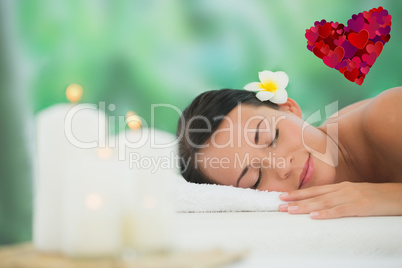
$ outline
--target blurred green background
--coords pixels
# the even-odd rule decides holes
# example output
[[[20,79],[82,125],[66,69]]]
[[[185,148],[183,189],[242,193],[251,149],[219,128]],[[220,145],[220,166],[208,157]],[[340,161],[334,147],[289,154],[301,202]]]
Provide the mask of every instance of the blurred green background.
[[[0,150],[0,245],[29,240],[31,236],[32,196],[32,181],[35,133],[34,116],[37,112],[56,103],[66,102],[65,91],[68,84],[77,83],[83,86],[84,92],[82,102],[116,104],[116,110],[107,112],[111,115],[123,115],[130,110],[134,110],[151,126],[151,104],[160,103],[172,104],[182,110],[201,92],[212,89],[227,88],[242,88],[245,84],[258,80],[258,70],[286,71],[291,79],[288,88],[289,96],[297,101],[302,108],[305,117],[338,99],[340,108],[356,101],[374,96],[386,89],[402,85],[401,66],[402,55],[400,48],[402,41],[402,1],[339,0],[330,2],[307,0],[302,1],[292,0],[246,0],[242,1],[226,0],[114,0],[38,0],[34,1],[6,0],[0,2]],[[351,15],[382,5],[392,16],[391,38],[367,76],[362,86],[349,82],[337,71],[326,66],[306,48],[305,30],[313,25],[316,20],[338,21],[346,24]],[[174,133],[179,115],[174,109],[158,108],[155,112],[154,127]]]

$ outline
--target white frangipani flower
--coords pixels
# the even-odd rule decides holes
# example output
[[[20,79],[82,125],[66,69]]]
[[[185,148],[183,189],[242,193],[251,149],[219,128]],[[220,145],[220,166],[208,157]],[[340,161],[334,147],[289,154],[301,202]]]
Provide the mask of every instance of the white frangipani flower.
[[[286,102],[288,97],[287,92],[285,89],[288,84],[289,80],[288,76],[285,72],[281,71],[275,72],[267,71],[259,72],[259,78],[261,82],[253,82],[246,85],[243,89],[250,91],[258,91],[256,96],[259,100],[264,101],[268,100],[272,102],[277,104],[281,104]]]

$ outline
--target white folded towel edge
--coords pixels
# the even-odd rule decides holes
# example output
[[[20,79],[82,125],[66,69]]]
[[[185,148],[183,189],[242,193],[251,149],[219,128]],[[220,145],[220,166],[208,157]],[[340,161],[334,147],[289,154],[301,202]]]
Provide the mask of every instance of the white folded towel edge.
[[[277,212],[279,205],[286,202],[281,200],[279,196],[282,192],[272,192],[241,188],[231,186],[212,184],[201,184],[191,183],[182,179],[177,183],[176,194],[176,211],[179,212]]]

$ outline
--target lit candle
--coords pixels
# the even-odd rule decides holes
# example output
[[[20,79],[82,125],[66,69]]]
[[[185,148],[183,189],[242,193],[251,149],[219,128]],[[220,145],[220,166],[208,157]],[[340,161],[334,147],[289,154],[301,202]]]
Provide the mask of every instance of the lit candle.
[[[63,171],[69,168],[72,160],[77,160],[80,156],[80,147],[90,148],[100,144],[104,144],[106,139],[106,118],[103,112],[97,109],[95,105],[83,104],[57,104],[42,111],[38,114],[36,120],[37,133],[36,164],[34,214],[33,239],[34,244],[37,249],[45,251],[60,251],[61,245],[61,217],[60,213],[61,207],[62,176]],[[82,94],[82,89],[78,84],[73,84],[68,87],[66,94],[70,100],[75,102],[79,100]]]
[[[107,148],[100,148],[95,150],[89,150],[85,153],[87,157],[81,157],[81,161],[74,161],[70,169],[64,173],[62,212],[62,240],[62,253],[69,256],[76,257],[95,257],[116,256],[120,253],[122,246],[122,234],[123,206],[126,201],[125,196],[130,175],[128,168],[121,162],[117,161],[116,153],[111,149]]]
[[[83,89],[81,85],[74,83],[68,86],[66,90],[66,96],[69,101],[73,103],[76,103],[80,101],[83,94]]]
[[[175,147],[174,145],[175,137],[168,133],[153,129],[144,128],[137,130],[131,130],[121,133],[118,137],[118,144],[120,159],[125,161],[132,171],[134,177],[134,184],[138,191],[136,197],[136,201],[131,201],[126,209],[124,234],[125,246],[140,252],[161,251],[165,251],[171,249],[173,245],[175,236],[174,228],[175,224],[173,194],[173,180],[177,178],[175,162]]]
[[[129,128],[134,130],[137,129],[141,128],[142,124],[141,122],[141,118],[135,113],[132,111],[128,111],[126,115],[126,121]]]
[[[175,225],[174,208],[170,197],[167,196],[168,187],[160,184],[160,179],[142,178],[138,178],[140,187],[138,188],[142,190],[139,196],[139,200],[131,203],[131,207],[126,211],[124,219],[125,230],[124,237],[125,247],[131,248],[139,252],[149,252],[166,251],[171,250],[174,245],[175,233],[174,229]],[[159,189],[165,186],[164,190]],[[158,189],[151,189],[155,187]],[[167,179],[165,174],[164,178]]]

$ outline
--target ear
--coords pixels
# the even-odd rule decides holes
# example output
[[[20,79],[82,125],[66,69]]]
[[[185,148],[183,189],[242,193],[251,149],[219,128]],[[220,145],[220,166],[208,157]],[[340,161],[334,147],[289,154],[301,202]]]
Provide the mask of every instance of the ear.
[[[301,118],[302,118],[302,113],[301,109],[297,103],[293,99],[289,98],[288,98],[286,102],[287,103],[279,104],[280,108],[280,110],[284,111],[288,111],[296,115]]]

